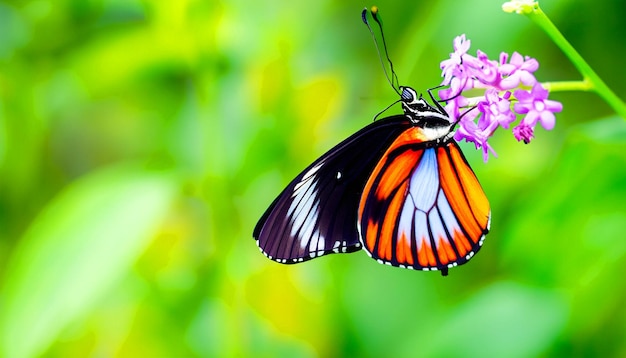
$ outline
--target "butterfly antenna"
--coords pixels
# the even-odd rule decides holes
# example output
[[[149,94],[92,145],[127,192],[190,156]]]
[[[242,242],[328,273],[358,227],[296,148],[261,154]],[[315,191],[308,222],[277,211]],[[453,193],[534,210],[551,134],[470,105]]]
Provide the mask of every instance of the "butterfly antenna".
[[[393,106],[399,102],[401,102],[401,99],[399,99],[395,101],[374,116],[373,121],[376,121],[379,116],[383,113],[388,110]]]
[[[446,99],[440,99],[439,102],[446,102],[454,99],[458,97],[462,94],[462,89],[461,89],[454,95]],[[435,87],[430,90],[432,90],[443,87],[445,87],[445,85],[441,85],[436,87]]]
[[[438,109],[440,113],[445,115],[446,113],[445,109],[441,106],[440,102],[445,102],[448,100],[436,100],[432,92],[434,90],[439,88],[444,87],[444,85],[440,85],[433,88],[428,89],[427,91],[432,102],[437,108]]]
[[[380,47],[377,40],[375,35],[367,19],[367,8],[364,8],[362,12],[362,20],[368,28],[371,34],[374,41],[379,59],[383,68],[384,73],[388,82],[397,94],[400,95],[399,87],[398,83],[398,79],[393,67],[393,64],[389,56],[383,30],[382,22],[382,18],[378,14],[378,8],[374,5],[371,10],[372,17],[378,25],[380,30],[385,56],[389,64],[390,69],[391,73],[391,79],[388,73],[381,54]]]
[[[475,105],[468,109],[460,115],[458,119],[454,122],[452,124],[450,128],[451,132],[455,128],[464,116],[478,107],[479,106]]]

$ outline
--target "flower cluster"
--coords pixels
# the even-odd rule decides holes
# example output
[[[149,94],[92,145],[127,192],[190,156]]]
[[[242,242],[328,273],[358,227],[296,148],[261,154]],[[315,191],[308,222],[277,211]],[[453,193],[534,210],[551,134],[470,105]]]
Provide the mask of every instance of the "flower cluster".
[[[458,121],[459,127],[454,137],[457,141],[462,139],[475,144],[477,148],[482,148],[484,161],[488,160],[489,152],[496,154],[487,141],[499,127],[507,129],[516,121],[518,115],[525,115],[512,130],[516,140],[528,143],[534,136],[534,129],[538,121],[545,130],[551,130],[555,124],[554,113],[562,110],[561,103],[547,99],[549,93],[536,79],[533,73],[538,69],[539,64],[535,59],[523,56],[516,52],[511,55],[502,52],[498,61],[491,60],[479,49],[475,57],[468,54],[470,42],[462,35],[454,39],[454,51],[448,59],[441,62],[443,85],[447,88],[439,91],[440,98],[447,102],[445,109],[451,117]],[[463,92],[478,89],[482,95],[478,97],[464,97]]]

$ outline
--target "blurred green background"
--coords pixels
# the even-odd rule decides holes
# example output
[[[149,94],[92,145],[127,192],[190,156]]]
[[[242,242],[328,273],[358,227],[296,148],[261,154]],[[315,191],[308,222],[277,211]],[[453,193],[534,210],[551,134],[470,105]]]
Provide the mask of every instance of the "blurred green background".
[[[355,1],[236,1],[40,0],[0,1],[0,357],[50,356],[391,356],[626,356],[626,203],[626,123],[592,93],[553,93],[564,106],[551,133],[538,129],[531,145],[517,143],[510,132],[499,132],[491,142],[500,157],[483,164],[480,153],[465,144],[465,152],[492,203],[492,229],[481,252],[468,264],[452,270],[448,277],[381,266],[362,253],[330,256],[292,267],[275,263],[262,256],[250,234],[259,217],[288,181],[320,154],[366,124],[397,96],[386,84],[370,35],[360,19],[361,8],[374,4]],[[542,66],[536,74],[540,81],[575,80],[581,78],[555,45],[525,17],[501,12],[499,1],[447,1],[379,2],[390,50],[401,83],[423,90],[440,84],[439,62],[450,55],[453,37],[465,33],[472,42],[471,54],[480,49],[496,59],[502,50],[536,57]],[[598,2],[546,1],[541,5],[564,34],[622,99],[626,98],[624,1],[618,0]]]

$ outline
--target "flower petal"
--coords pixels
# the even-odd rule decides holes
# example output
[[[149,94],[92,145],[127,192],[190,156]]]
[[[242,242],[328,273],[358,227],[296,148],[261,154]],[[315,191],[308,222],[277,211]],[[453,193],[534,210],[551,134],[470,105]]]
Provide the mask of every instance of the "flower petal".
[[[539,120],[543,128],[547,130],[551,130],[554,128],[555,124],[555,117],[553,113],[548,111],[542,111],[539,116]]]

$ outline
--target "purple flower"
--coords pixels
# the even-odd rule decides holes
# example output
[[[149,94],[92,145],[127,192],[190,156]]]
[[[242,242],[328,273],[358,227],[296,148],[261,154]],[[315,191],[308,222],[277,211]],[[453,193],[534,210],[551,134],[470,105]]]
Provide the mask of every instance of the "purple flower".
[[[511,95],[511,92],[507,91],[500,97],[498,91],[492,88],[485,90],[485,100],[480,102],[478,105],[478,109],[483,113],[481,120],[490,123],[486,126],[493,128],[492,133],[497,129],[498,125],[508,130],[510,124],[515,121],[516,117],[514,113],[511,110],[511,105],[509,99]]]
[[[500,87],[504,89],[512,89],[519,86],[520,82],[527,86],[533,86],[537,81],[533,74],[538,69],[539,64],[535,59],[528,57],[524,57],[518,53],[514,52],[509,63],[507,65],[508,54],[502,53],[500,57],[500,62],[499,73],[505,76],[500,83]]]
[[[451,98],[456,96],[466,89],[468,82],[471,78],[470,74],[473,72],[473,68],[476,67],[476,59],[466,54],[471,44],[470,40],[466,40],[465,35],[460,36],[456,37],[453,43],[454,52],[450,54],[450,58],[441,62],[440,67],[442,70],[443,84],[449,87],[447,94],[444,98]]]
[[[445,107],[446,111],[450,116],[452,118],[461,118],[462,120],[466,120],[471,117],[473,121],[474,116],[472,117],[469,113],[462,117],[460,109],[466,108],[471,106],[467,98],[461,95],[454,96],[449,89],[439,91],[439,96],[444,99],[451,98],[447,103]],[[467,110],[462,111],[467,113]]]
[[[460,72],[462,72],[462,68],[463,62],[462,58],[467,52],[471,44],[470,40],[466,40],[464,33],[463,35],[459,36],[454,39],[453,44],[454,52],[450,54],[450,59],[445,60],[441,62],[440,66],[442,70],[442,77],[444,77],[444,82],[449,83],[452,77],[459,77]]]
[[[441,62],[443,85],[448,87],[439,91],[439,97],[447,102],[445,108],[452,120],[458,122],[458,128],[455,134],[455,139],[474,143],[476,147],[482,149],[485,162],[490,154],[497,155],[487,141],[499,127],[509,129],[512,123],[516,121],[518,115],[525,115],[518,125],[513,128],[514,137],[519,141],[529,143],[534,136],[534,129],[537,122],[541,122],[542,127],[550,131],[555,125],[554,113],[562,111],[562,106],[559,102],[548,100],[548,92],[537,80],[534,75],[539,66],[538,60],[514,52],[510,57],[507,53],[500,54],[499,61],[490,60],[484,52],[478,50],[476,57],[468,54],[470,42],[464,35],[456,37],[453,44],[454,51],[447,60]],[[483,95],[476,97],[466,97],[463,92],[468,90],[481,90]],[[524,89],[533,86],[530,92]]]
[[[483,158],[486,163],[490,152],[495,156],[497,156],[495,152],[487,141],[491,134],[489,129],[485,128],[480,128],[473,120],[479,115],[479,111],[475,108],[467,111],[460,120],[459,127],[454,136],[454,139],[458,141],[463,140],[474,143],[477,149],[482,148],[483,152]]]
[[[519,141],[524,141],[525,144],[528,144],[534,136],[534,131],[532,127],[528,126],[524,123],[521,123],[514,128],[513,129],[513,133],[515,138]]]
[[[528,126],[534,128],[538,120],[544,129],[549,130],[553,129],[555,124],[555,118],[554,113],[562,111],[562,104],[556,101],[548,100],[548,91],[542,87],[540,83],[536,83],[530,92],[523,90],[517,90],[513,93],[519,102],[514,104],[514,110],[520,114],[527,114],[522,122]]]
[[[509,99],[512,93],[506,92],[501,98],[498,94],[497,90],[491,88],[486,90],[484,99],[474,108],[462,115],[459,122],[459,128],[455,134],[455,140],[463,140],[474,143],[478,149],[482,147],[484,160],[487,161],[489,153],[497,155],[487,141],[499,126],[506,128],[515,120],[515,114],[511,111]],[[468,100],[463,97],[461,101],[455,101],[455,103],[466,103]],[[478,122],[474,123],[476,118],[478,118]]]
[[[498,62],[489,60],[487,55],[478,49],[477,54],[477,63],[471,63],[477,65],[473,69],[472,74],[475,80],[482,84],[489,85],[496,84],[499,79],[498,66]]]

